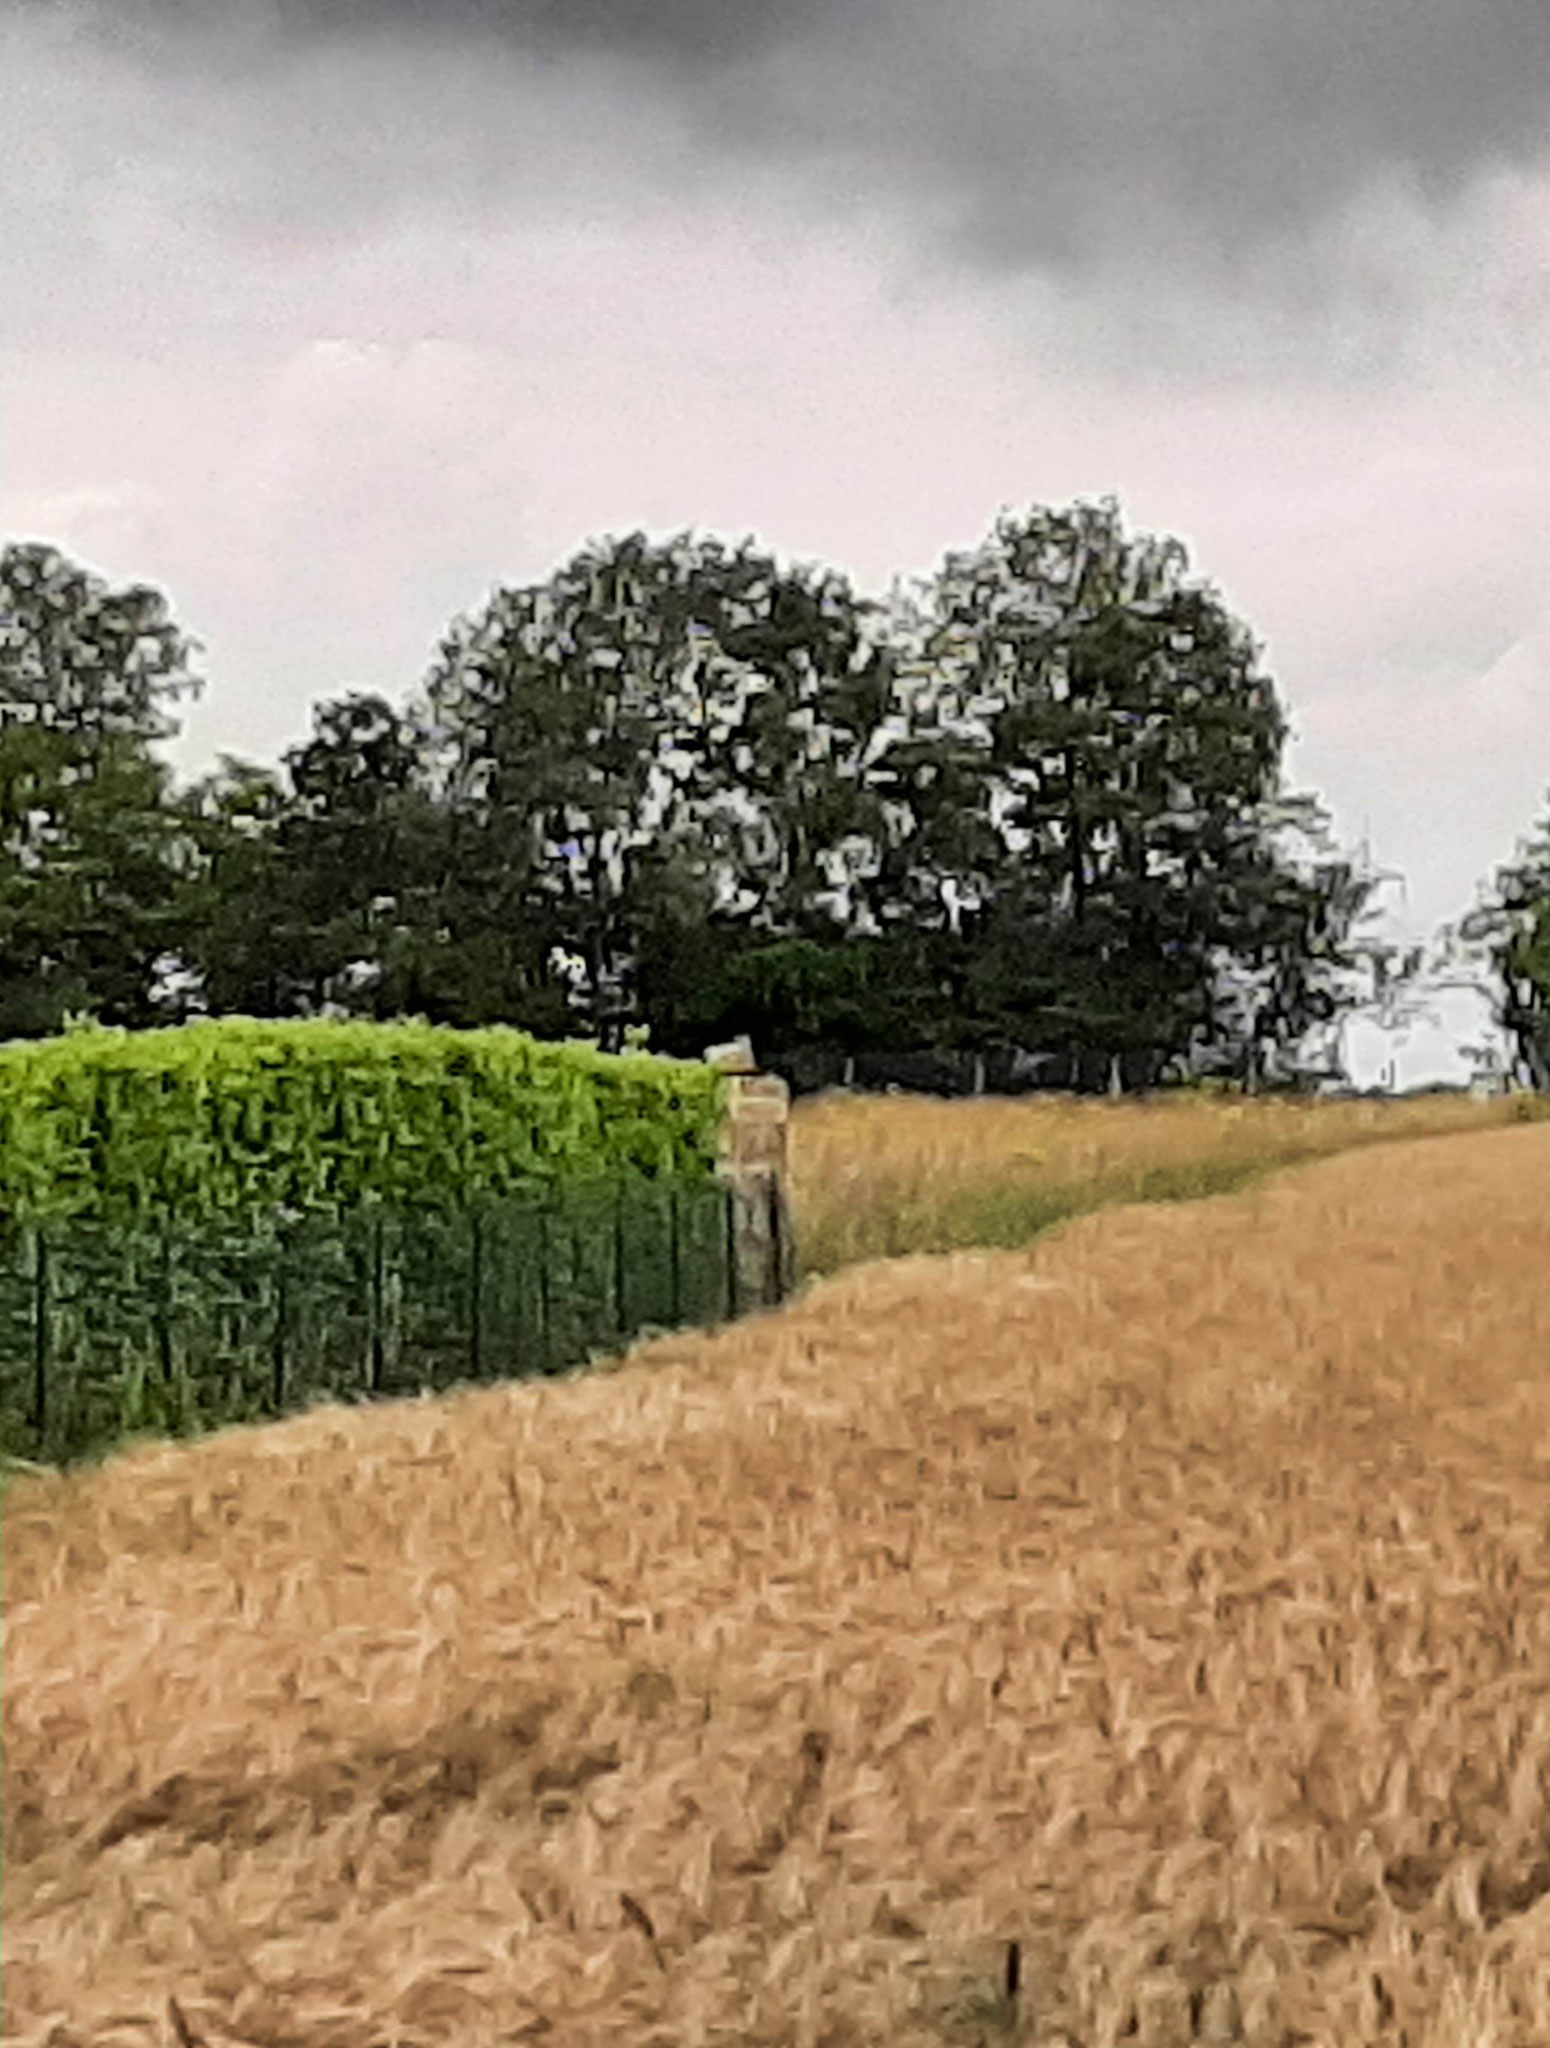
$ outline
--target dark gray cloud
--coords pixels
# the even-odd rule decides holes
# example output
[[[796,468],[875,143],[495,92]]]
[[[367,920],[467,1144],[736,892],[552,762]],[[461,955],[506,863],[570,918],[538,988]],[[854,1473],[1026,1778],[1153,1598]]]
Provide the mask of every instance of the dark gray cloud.
[[[709,67],[747,61],[814,33],[835,13],[831,0],[784,0],[774,7],[757,0],[653,0],[649,7],[634,0],[438,0],[434,6],[398,0],[156,0],[130,8],[91,1],[74,9],[89,34],[108,48],[198,62],[240,51],[244,60],[391,39],[411,45],[477,44],[558,59],[594,53],[632,58],[674,76],[696,76]],[[18,0],[40,12],[55,6],[55,0]]]
[[[1540,0],[1008,0],[239,0],[0,0],[40,18],[71,13],[90,45],[179,76],[207,72],[263,98],[263,119],[285,134],[288,79],[341,52],[487,58],[482,90],[462,108],[463,131],[446,154],[441,203],[462,207],[474,185],[496,205],[531,175],[520,125],[503,116],[503,87],[612,89],[622,120],[612,144],[628,159],[632,122],[648,108],[697,143],[702,172],[757,163],[794,176],[830,206],[878,202],[948,257],[995,272],[1139,267],[1195,271],[1254,298],[1266,265],[1290,266],[1338,226],[1344,208],[1385,180],[1439,208],[1467,192],[1477,173],[1550,156],[1550,3]],[[245,212],[273,193],[287,230],[328,236],[431,200],[424,150],[376,150],[295,205],[283,163],[256,152]],[[382,128],[413,116],[402,100],[381,105]]]

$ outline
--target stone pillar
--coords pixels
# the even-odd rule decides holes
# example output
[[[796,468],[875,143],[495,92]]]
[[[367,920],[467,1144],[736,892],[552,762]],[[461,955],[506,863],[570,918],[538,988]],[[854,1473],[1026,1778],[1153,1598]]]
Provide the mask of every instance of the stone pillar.
[[[789,1294],[795,1282],[795,1245],[787,1182],[787,1136],[790,1090],[780,1077],[759,1073],[747,1038],[706,1050],[706,1061],[731,1076],[728,1112],[720,1136],[718,1174],[734,1191],[735,1247],[739,1299],[745,1307],[777,1304]]]

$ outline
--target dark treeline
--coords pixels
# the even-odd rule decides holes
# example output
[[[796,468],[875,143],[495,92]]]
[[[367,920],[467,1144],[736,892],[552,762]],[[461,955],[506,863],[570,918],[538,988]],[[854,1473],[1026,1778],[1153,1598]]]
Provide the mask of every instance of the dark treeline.
[[[497,589],[479,615],[456,620],[407,708],[349,691],[314,708],[314,732],[273,770],[223,755],[217,772],[181,789],[155,752],[201,677],[162,596],[144,587],[114,590],[43,544],[7,546],[0,569],[0,1038],[50,1034],[81,1013],[133,1028],[202,1014],[416,1016],[467,1027],[497,1021],[616,1048],[647,1026],[652,1049],[687,1056],[739,1032],[800,1086],[887,1073],[928,1085],[1144,1088],[1203,1074],[1274,1086],[1337,1077],[1333,1027],[1352,1009],[1403,1003],[1421,962],[1359,935],[1377,880],[1331,852],[1326,813],[1281,786],[1287,723],[1254,644],[1173,541],[1128,539],[1108,502],[1002,518],[978,554],[948,557],[934,580],[866,602],[839,576],[687,535],[593,542],[544,584]],[[1522,1071],[1550,1087],[1550,834],[1456,943],[1487,948]]]

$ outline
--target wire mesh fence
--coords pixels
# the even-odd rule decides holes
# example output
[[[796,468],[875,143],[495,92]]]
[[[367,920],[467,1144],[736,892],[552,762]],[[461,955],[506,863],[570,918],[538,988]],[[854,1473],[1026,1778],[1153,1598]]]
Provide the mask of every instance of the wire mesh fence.
[[[180,1434],[293,1412],[321,1400],[368,1400],[571,1369],[601,1354],[617,1354],[645,1330],[715,1324],[784,1298],[791,1275],[786,1215],[779,1188],[716,1181],[644,1182],[512,1196],[456,1211],[363,1209],[342,1217],[284,1215],[229,1229],[182,1225],[174,1215],[138,1230],[82,1221],[0,1228],[0,1450],[60,1464],[96,1453],[137,1432]]]

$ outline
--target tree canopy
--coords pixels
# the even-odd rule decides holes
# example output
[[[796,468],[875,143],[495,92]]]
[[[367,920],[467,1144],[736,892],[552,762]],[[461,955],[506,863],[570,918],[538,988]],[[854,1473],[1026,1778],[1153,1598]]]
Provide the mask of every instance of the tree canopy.
[[[170,774],[149,747],[178,728],[168,708],[201,686],[189,662],[195,645],[177,630],[162,595],[140,585],[115,590],[47,546],[31,542],[0,550],[0,1037],[45,1035],[58,1030],[68,1013],[87,1010],[109,1023],[133,1026],[155,1022],[159,964],[178,944],[176,907],[185,848],[170,797]]]
[[[1333,1072],[1327,1034],[1367,993],[1402,989],[1417,963],[1360,936],[1375,879],[1332,854],[1323,807],[1281,783],[1287,721],[1254,640],[1173,540],[1129,536],[1111,501],[1002,515],[984,544],[882,602],[859,598],[843,575],[691,533],[593,540],[543,583],[495,588],[480,611],[454,620],[405,710],[356,691],[315,706],[312,735],[272,770],[233,758],[180,792],[148,750],[177,727],[168,707],[198,683],[163,599],[140,587],[116,593],[45,547],[7,548],[1,563],[0,1032],[49,1032],[74,1008],[126,1023],[194,1013],[416,1015],[620,1042],[644,1025],[658,1049],[685,1054],[744,1031],[777,1067],[819,1058],[1022,1057],[1044,1085],[1145,1087],[1205,1072],[1269,1084]],[[1543,995],[1544,923],[1502,961]]]
[[[1546,815],[1519,849],[1517,859],[1501,866],[1477,907],[1442,933],[1439,957],[1444,970],[1475,969],[1456,983],[1491,995],[1494,1020],[1509,1038],[1511,1073],[1538,1091],[1550,1091],[1550,801],[1547,797]]]

